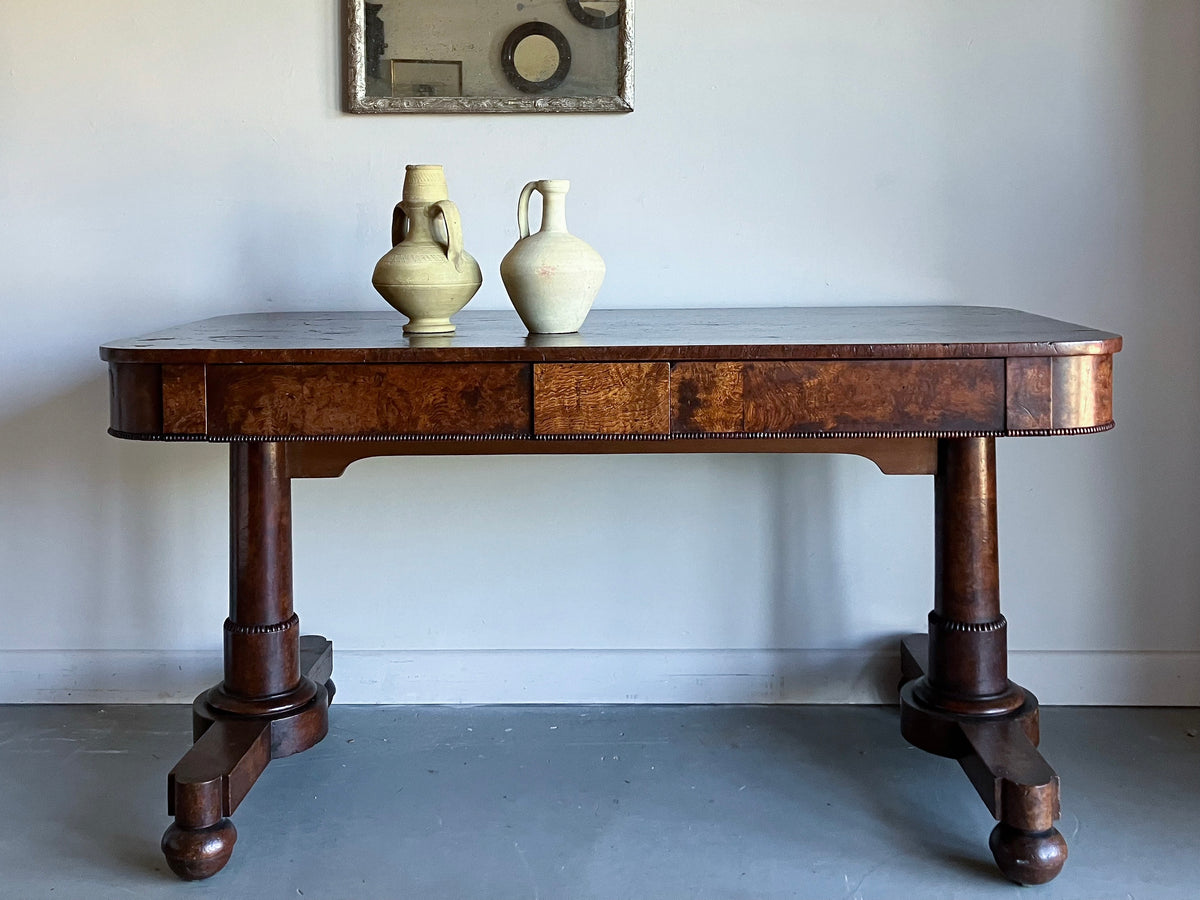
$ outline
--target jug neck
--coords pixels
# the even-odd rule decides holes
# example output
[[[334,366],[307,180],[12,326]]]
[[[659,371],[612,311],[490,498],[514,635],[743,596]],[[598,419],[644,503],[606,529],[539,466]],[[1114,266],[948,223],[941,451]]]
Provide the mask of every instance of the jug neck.
[[[425,242],[432,241],[445,245],[448,241],[444,226],[439,215],[432,208],[432,203],[415,203],[403,202],[402,206],[408,219],[408,229],[404,240],[411,242]]]
[[[448,198],[448,190],[442,165],[408,165],[406,171],[403,188],[403,201],[414,204],[423,203],[434,203]]]
[[[542,194],[543,202],[541,232],[568,232],[565,211],[565,199],[569,186],[569,182],[561,181],[547,181],[540,184],[537,191]]]

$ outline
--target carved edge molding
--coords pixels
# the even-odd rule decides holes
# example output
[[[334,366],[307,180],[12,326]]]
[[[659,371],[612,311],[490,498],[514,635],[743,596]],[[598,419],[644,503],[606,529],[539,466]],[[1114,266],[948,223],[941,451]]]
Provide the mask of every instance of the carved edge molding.
[[[224,624],[225,631],[232,633],[245,635],[250,634],[270,634],[282,632],[292,628],[298,627],[299,622],[298,615],[294,613],[291,617],[281,622],[264,625],[256,624],[248,625],[236,623],[227,618]]]
[[[931,626],[947,632],[982,633],[989,633],[1005,629],[1007,625],[1006,619],[1002,614],[998,619],[981,623],[972,623],[949,619],[934,612],[930,612],[928,619]]]
[[[791,433],[773,432],[738,433],[612,434],[533,435],[527,434],[376,434],[330,435],[230,435],[131,433],[109,428],[108,433],[113,437],[130,440],[228,443],[243,442],[455,442],[516,441],[534,442],[605,441],[638,442],[702,440],[810,440],[839,439],[843,440],[932,438],[945,439],[992,437],[1041,437],[1086,435],[1106,432],[1116,427],[1112,421],[1100,425],[1084,427],[998,431],[924,431]]]
[[[459,114],[468,113],[543,113],[632,112],[634,97],[634,0],[625,0],[622,20],[619,25],[618,93],[613,97],[471,98],[416,98],[368,97],[366,93],[365,61],[366,57],[365,14],[364,0],[345,0],[344,27],[346,31],[345,37],[346,111],[358,114],[425,113]]]

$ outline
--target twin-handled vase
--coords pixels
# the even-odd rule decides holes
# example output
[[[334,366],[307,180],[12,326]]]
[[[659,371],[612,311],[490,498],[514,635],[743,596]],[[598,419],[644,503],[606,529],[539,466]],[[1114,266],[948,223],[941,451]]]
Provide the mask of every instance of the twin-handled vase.
[[[476,260],[464,249],[460,214],[456,205],[450,199],[442,165],[409,165],[406,170],[402,199],[394,208],[392,224],[392,248],[377,262],[372,279],[373,285],[388,303],[410,318],[403,331],[410,334],[435,334],[455,331],[449,317],[463,308],[482,285],[482,272]]]
[[[371,281],[387,302],[410,319],[403,329],[408,334],[445,334],[456,330],[449,318],[463,308],[481,287],[482,275],[479,265],[464,248],[460,215],[456,205],[449,199],[443,168],[436,165],[407,166],[402,200],[393,210],[392,248],[378,261]],[[517,217],[520,238],[501,263],[501,278],[516,310],[530,333],[555,334],[579,331],[606,275],[604,261],[592,247],[566,230],[565,199],[570,186],[567,180],[542,180],[528,183],[520,194]],[[529,208],[534,191],[542,196],[541,229],[531,234]]]

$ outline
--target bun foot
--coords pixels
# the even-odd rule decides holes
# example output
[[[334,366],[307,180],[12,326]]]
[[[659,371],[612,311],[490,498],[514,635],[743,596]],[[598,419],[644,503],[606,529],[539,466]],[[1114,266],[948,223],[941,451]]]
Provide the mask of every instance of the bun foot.
[[[1059,831],[1053,827],[1041,832],[1028,832],[1000,822],[992,831],[989,844],[999,869],[1010,880],[1021,885],[1038,885],[1048,883],[1059,874],[1067,858],[1068,852],[1065,840]]]
[[[237,836],[236,828],[227,817],[213,825],[201,828],[186,828],[174,823],[164,833],[161,844],[161,848],[172,871],[182,879],[191,881],[205,879],[219,872],[230,859]]]

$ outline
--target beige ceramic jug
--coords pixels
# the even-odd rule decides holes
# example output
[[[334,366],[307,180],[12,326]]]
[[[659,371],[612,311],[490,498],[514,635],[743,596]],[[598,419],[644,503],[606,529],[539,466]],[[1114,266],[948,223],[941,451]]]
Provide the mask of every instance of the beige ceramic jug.
[[[606,266],[600,254],[584,241],[568,232],[565,217],[565,198],[571,183],[566,180],[541,180],[525,185],[518,202],[518,222],[520,238],[501,263],[502,280],[520,317],[531,333],[558,334],[579,331],[604,280]],[[531,235],[529,227],[529,202],[535,190],[543,197],[542,222],[540,231]]]
[[[410,320],[404,327],[405,333],[418,334],[448,333],[456,330],[449,317],[464,307],[481,287],[482,275],[478,262],[463,248],[461,218],[457,207],[449,198],[443,167],[439,165],[409,165],[406,169],[402,201],[394,208],[392,230],[393,247],[380,259],[375,268],[372,283],[385,300]]]

